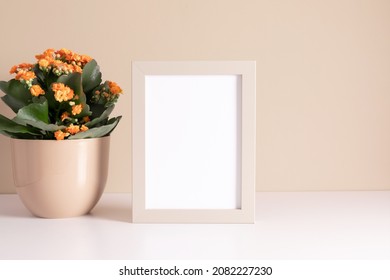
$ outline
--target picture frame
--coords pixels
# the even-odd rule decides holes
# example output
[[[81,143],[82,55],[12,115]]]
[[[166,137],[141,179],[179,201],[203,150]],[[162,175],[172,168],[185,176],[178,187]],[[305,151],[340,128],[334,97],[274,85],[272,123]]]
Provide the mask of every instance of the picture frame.
[[[133,61],[132,66],[132,159],[133,223],[254,223],[256,120],[256,63],[252,61]]]

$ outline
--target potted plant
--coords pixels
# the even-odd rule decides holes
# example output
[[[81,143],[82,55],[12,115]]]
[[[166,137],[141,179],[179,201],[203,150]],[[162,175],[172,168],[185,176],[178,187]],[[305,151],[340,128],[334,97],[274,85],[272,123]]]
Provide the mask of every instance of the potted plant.
[[[67,49],[49,49],[37,56],[34,64],[24,63],[12,67],[10,73],[16,76],[8,81],[0,81],[0,88],[5,94],[1,99],[9,106],[16,115],[12,120],[0,114],[0,133],[11,138],[14,180],[17,192],[25,206],[36,216],[50,218],[59,218],[77,216],[88,213],[95,205],[102,195],[107,178],[110,135],[122,117],[109,118],[122,90],[115,82],[109,81],[102,82],[102,75],[96,61],[88,56],[78,54]]]

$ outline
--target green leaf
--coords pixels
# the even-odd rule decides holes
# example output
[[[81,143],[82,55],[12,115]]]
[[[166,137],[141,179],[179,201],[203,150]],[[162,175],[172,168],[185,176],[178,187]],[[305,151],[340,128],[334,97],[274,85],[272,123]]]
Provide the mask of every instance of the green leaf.
[[[43,122],[39,121],[24,120],[20,119],[17,117],[16,116],[13,120],[18,123],[22,125],[24,124],[28,125],[27,124],[41,130],[45,131],[54,132],[58,130],[61,130],[66,128],[66,126],[60,126],[53,124],[47,124]]]
[[[86,126],[90,128],[101,122],[109,117],[109,116],[113,110],[115,106],[116,105],[111,105],[113,106],[108,107],[100,116],[87,123],[86,122]]]
[[[45,80],[46,88],[51,89],[51,85],[57,81],[58,78],[59,77],[52,72],[48,72],[45,78]]]
[[[0,134],[5,136],[8,137],[12,137],[12,134],[2,130],[0,130]]]
[[[57,109],[58,105],[58,103],[55,99],[54,97],[54,93],[51,87],[51,82],[49,82],[49,78],[51,74],[49,73],[46,79],[46,83],[47,83],[45,87],[47,88],[46,92],[45,93],[45,98],[47,99],[49,107],[51,112],[53,112]],[[54,83],[57,80],[53,80]]]
[[[1,134],[8,137],[20,139],[43,139],[43,135],[35,135],[27,133],[12,133],[0,130],[0,134]]]
[[[4,92],[6,95],[8,91],[8,87],[9,83],[5,81],[0,81],[0,90]]]
[[[12,120],[21,125],[30,125],[36,128],[46,131],[51,131],[51,132],[63,129],[66,127],[64,126],[60,126],[53,124],[49,124],[49,118],[48,103],[45,97],[42,97],[36,101],[39,103],[34,103],[27,106],[19,110],[16,117]]]
[[[97,118],[102,115],[107,108],[103,105],[99,104],[91,104],[90,106],[92,113],[92,118]]]
[[[19,101],[21,103],[25,105],[31,103],[32,96],[30,92],[25,85],[20,82],[20,81],[13,79],[8,82],[2,82],[0,86],[1,90],[5,92],[8,95]]]
[[[70,136],[68,139],[78,139],[93,138],[97,138],[109,135],[115,128],[119,122],[121,118],[122,117],[118,117],[110,120],[110,124],[90,129],[86,131]]]
[[[25,106],[25,104],[9,95],[4,95],[6,96],[1,97],[2,101],[7,105],[16,113],[18,112],[18,110]]]
[[[39,70],[39,66],[40,65],[36,64],[33,69],[34,72],[37,78],[38,82],[42,85],[44,85],[45,79],[45,77],[43,72],[40,68]]]
[[[82,78],[83,87],[85,92],[89,92],[90,91],[97,87],[102,81],[101,76],[102,78],[102,75],[100,71],[100,68],[95,60],[92,60],[86,64],[83,69]]]
[[[9,119],[1,115],[0,116],[0,131],[4,131],[7,133],[27,133],[33,135],[42,135],[36,129],[21,125],[12,120]]]
[[[43,98],[41,103],[33,103],[19,110],[17,114],[17,118],[24,120],[39,121],[40,121],[47,124],[49,123],[48,112],[48,106],[47,99]]]

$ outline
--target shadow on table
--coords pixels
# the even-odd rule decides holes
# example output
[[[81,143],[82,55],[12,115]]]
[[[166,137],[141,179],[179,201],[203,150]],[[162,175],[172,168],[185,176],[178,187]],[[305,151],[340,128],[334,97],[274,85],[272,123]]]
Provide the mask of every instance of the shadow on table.
[[[0,218],[2,217],[21,218],[35,218],[24,206],[19,199],[17,199],[16,195],[1,195],[4,197],[6,196],[10,198],[6,200],[5,199],[0,202],[1,203]]]
[[[110,220],[129,223],[132,223],[132,210],[130,206],[128,207],[119,206],[111,205],[100,205],[102,206],[98,206],[94,209],[93,209],[89,215],[94,218]]]
[[[31,218],[36,218],[36,217],[26,210],[24,211],[17,209],[9,209],[9,212],[8,209],[3,209],[0,214],[0,218],[4,217],[15,218],[24,218],[22,219]]]

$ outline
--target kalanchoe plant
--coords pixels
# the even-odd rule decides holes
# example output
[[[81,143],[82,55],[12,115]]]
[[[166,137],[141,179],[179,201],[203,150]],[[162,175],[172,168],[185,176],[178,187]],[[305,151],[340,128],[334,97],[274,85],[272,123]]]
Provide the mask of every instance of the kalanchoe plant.
[[[12,120],[0,114],[0,133],[13,138],[28,139],[77,139],[102,137],[110,134],[120,121],[121,117],[108,118],[123,90],[115,82],[109,81],[102,82],[102,76],[98,64],[91,57],[78,54],[66,49],[55,50],[49,49],[42,54],[36,55],[37,62],[33,64],[23,63],[12,67],[10,73],[15,74],[15,78],[8,81],[0,81],[0,88],[6,95],[0,98],[17,114]]]

